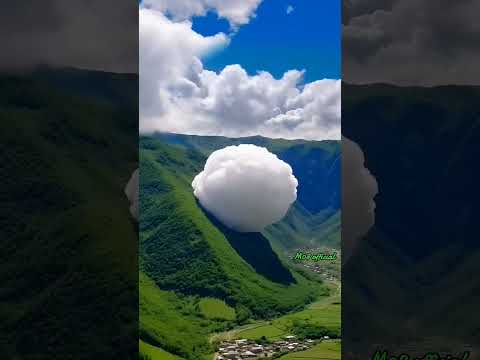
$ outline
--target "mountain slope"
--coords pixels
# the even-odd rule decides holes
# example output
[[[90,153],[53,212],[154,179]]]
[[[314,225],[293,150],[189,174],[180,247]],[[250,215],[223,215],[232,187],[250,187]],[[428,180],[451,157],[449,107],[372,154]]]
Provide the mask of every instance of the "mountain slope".
[[[0,352],[3,358],[20,359],[114,358],[135,355],[137,343],[130,340],[137,326],[137,241],[136,228],[128,211],[129,203],[124,194],[124,187],[137,163],[137,135],[136,95],[126,96],[120,101],[113,98],[98,100],[95,95],[86,95],[87,87],[81,93],[52,81],[51,77],[62,78],[62,71],[51,70],[39,78],[34,74],[0,76],[0,152],[4,156],[0,168],[2,183],[0,190],[0,237],[2,241],[0,279]],[[101,73],[99,83],[108,82],[133,94],[137,92],[136,76]],[[92,72],[70,69],[70,73],[87,84]]]
[[[282,260],[272,248],[266,237],[260,233],[250,234],[241,234],[225,228],[200,207],[193,194],[191,183],[194,177],[203,167],[206,156],[194,149],[167,144],[157,139],[142,137],[140,143],[140,269],[153,282],[158,291],[173,291],[183,298],[214,298],[222,300],[235,309],[236,321],[240,323],[249,318],[269,318],[304,306],[319,295],[328,293],[327,288],[318,283],[307,279],[298,273],[287,268]],[[201,354],[200,347],[190,348],[187,354],[178,352],[178,343],[156,336],[156,344],[164,349],[192,359]],[[141,340],[151,344],[154,328],[146,326],[144,319],[151,310],[148,306],[140,309],[141,329]],[[142,284],[139,291],[143,299],[146,290]]]
[[[217,297],[225,300],[232,305],[245,305],[256,316],[268,317],[297,306],[307,297],[312,296],[312,291],[306,288],[305,279],[286,270],[284,266],[278,259],[270,264],[275,264],[277,276],[276,281],[272,281],[256,272],[254,267],[236,251],[230,242],[236,242],[236,246],[240,246],[242,234],[231,232],[216,223],[198,206],[190,185],[193,178],[203,165],[204,157],[196,151],[173,147],[152,139],[141,138],[141,183],[140,187],[141,213],[140,229],[141,235],[141,267],[161,288],[175,290],[183,293]],[[264,256],[276,258],[276,255],[261,235],[255,234],[257,246],[263,246]],[[285,284],[290,284],[296,291],[286,291]],[[278,298],[283,292],[292,298]]]
[[[340,248],[340,141],[315,141],[271,139],[258,136],[241,138],[229,138],[217,136],[199,136],[164,133],[157,133],[152,136],[166,143],[175,145],[187,149],[196,150],[207,156],[213,151],[227,146],[248,143],[264,147],[292,166],[293,171],[299,182],[297,201],[292,206],[286,217],[281,222],[270,227],[265,231],[265,235],[277,246],[281,249],[289,249],[304,246],[313,246],[324,245]]]
[[[139,304],[140,318],[139,335],[143,346],[150,347],[146,351],[140,347],[140,353],[149,354],[150,350],[158,352],[165,351],[176,354],[184,358],[201,356],[201,354],[213,352],[206,339],[208,332],[216,330],[212,326],[212,322],[208,321],[200,316],[199,312],[195,310],[194,303],[194,299],[185,298],[181,298],[173,292],[160,290],[150,278],[142,272],[139,273],[139,283],[140,293]]]

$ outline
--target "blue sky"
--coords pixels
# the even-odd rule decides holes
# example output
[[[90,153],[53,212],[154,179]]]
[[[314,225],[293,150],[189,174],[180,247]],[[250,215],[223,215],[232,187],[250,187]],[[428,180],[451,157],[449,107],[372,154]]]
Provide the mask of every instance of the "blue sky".
[[[234,137],[260,135],[272,138],[321,140],[328,139],[340,139],[341,96],[340,63],[340,0],[334,0],[192,0],[145,0],[145,7],[139,12],[140,40],[140,84],[142,109],[140,131],[146,133],[154,131]],[[283,75],[290,70],[294,70],[287,77]],[[226,19],[217,19],[219,13]],[[269,73],[257,75],[261,70]],[[302,80],[301,70],[306,70]]]
[[[263,0],[256,12],[257,16],[251,19],[249,24],[241,26],[237,33],[233,35],[230,46],[202,61],[206,69],[221,71],[226,65],[238,63],[252,75],[261,70],[266,70],[276,77],[281,77],[284,72],[291,69],[306,70],[305,80],[308,82],[325,78],[337,79],[341,78],[340,7],[340,0]],[[211,35],[221,31],[229,33],[229,25],[226,20],[218,19],[216,14],[210,13],[204,17],[197,17],[193,19],[193,29],[203,35]],[[287,8],[290,4],[295,9],[288,15]]]

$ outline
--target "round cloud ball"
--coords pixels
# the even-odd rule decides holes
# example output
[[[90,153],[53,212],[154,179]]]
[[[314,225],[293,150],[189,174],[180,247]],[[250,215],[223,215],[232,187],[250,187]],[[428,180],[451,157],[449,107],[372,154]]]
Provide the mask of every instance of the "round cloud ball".
[[[376,179],[365,166],[365,159],[362,149],[354,142],[342,136],[342,241],[343,245],[342,250],[342,261],[345,263],[355,251],[361,238],[365,236],[375,222],[375,204],[374,199],[378,192],[378,185]]]
[[[265,148],[249,144],[242,144],[237,146],[229,146],[214,152],[208,158],[203,171],[196,176],[192,183],[195,195],[204,209],[213,215],[227,227],[240,232],[259,232],[269,225],[280,221],[286,214],[290,206],[296,199],[298,182],[294,175],[290,166]]]

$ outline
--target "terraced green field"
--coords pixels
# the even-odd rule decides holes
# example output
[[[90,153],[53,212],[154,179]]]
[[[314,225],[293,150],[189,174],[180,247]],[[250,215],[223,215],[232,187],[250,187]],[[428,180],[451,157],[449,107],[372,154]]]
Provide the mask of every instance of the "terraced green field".
[[[338,329],[340,326],[340,304],[333,304],[323,305],[319,303],[314,303],[306,310],[296,313],[284,316],[270,322],[265,322],[238,332],[237,335],[240,338],[253,339],[257,339],[264,336],[271,340],[277,340],[289,334],[288,327],[295,320],[307,321],[319,324],[331,329]]]
[[[279,340],[285,336],[290,334],[290,327],[294,321],[307,322],[320,325],[332,330],[339,330],[341,326],[341,311],[340,288],[338,283],[331,283],[332,295],[328,297],[324,297],[313,303],[304,310],[285,315],[270,321],[261,321],[246,325],[224,333],[215,334],[211,339],[216,341],[243,338],[255,340],[264,336],[271,341]]]
[[[341,359],[341,341],[324,341],[308,350],[300,352],[296,352],[288,354],[279,358],[283,360],[305,360],[309,359],[322,360],[334,360]]]
[[[333,330],[340,330],[341,316],[341,307],[339,290],[333,290],[334,292],[331,297],[326,298],[322,298],[316,302],[312,303],[307,309],[280,317],[272,321],[266,322],[262,322],[240,331],[236,334],[239,338],[256,339],[264,336],[271,340],[277,340],[290,333],[288,330],[293,321],[298,320],[305,322],[309,322],[321,325]]]

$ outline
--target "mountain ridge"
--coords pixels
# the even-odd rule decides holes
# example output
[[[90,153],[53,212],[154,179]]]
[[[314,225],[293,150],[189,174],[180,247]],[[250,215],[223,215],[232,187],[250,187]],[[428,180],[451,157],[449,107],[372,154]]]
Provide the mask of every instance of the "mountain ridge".
[[[285,222],[281,228],[261,233],[239,233],[225,227],[201,207],[193,194],[191,183],[195,175],[202,170],[209,152],[202,152],[194,147],[169,143],[157,138],[142,136],[140,143],[140,268],[142,273],[153,282],[160,293],[170,291],[185,300],[190,298],[195,303],[211,297],[223,301],[235,311],[238,325],[250,318],[270,318],[302,308],[319,296],[325,296],[330,292],[322,283],[288,265],[282,251],[284,245],[277,249],[279,234],[284,234],[285,228],[290,228],[293,237],[303,245],[310,240],[307,229],[293,231],[295,226],[308,228],[311,224],[305,220],[317,221],[329,219],[333,215],[318,213],[317,218],[299,205],[291,211],[301,213],[292,224]],[[168,337],[163,326],[159,324],[152,326],[154,321],[149,314],[156,310],[146,306],[141,309],[141,340],[187,358],[197,358],[209,348],[196,342],[196,346],[187,341],[186,350],[180,351],[177,343]],[[332,231],[339,236],[339,215]],[[199,321],[197,311],[192,310],[193,322]],[[141,299],[151,290],[144,290],[142,285],[140,289]],[[223,321],[214,326],[227,326],[232,323]],[[204,329],[209,329],[214,325],[210,323]]]
[[[303,244],[314,245],[326,244],[340,249],[340,204],[341,200],[340,181],[340,141],[334,140],[315,141],[299,140],[271,139],[259,136],[239,138],[230,138],[219,136],[209,136],[187,135],[167,133],[157,133],[151,137],[173,145],[201,152],[206,157],[212,152],[226,146],[247,143],[265,147],[270,151],[276,154],[282,160],[290,164],[299,182],[297,201],[293,205],[282,222],[271,226],[266,229],[265,234],[283,249],[288,249],[294,246]],[[276,235],[280,231],[286,237],[285,241],[279,241]],[[332,224],[329,228],[320,225],[326,223],[329,218]]]

